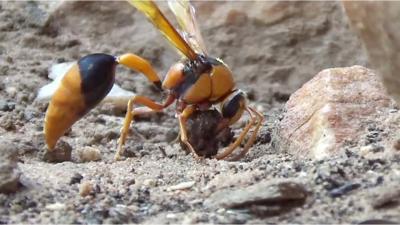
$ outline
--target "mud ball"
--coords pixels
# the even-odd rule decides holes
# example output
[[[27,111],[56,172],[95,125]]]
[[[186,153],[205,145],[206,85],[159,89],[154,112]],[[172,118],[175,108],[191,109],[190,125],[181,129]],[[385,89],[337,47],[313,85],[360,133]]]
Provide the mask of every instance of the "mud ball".
[[[46,151],[46,152],[43,157],[44,161],[54,163],[59,163],[67,161],[71,161],[71,158],[72,148],[68,143],[61,140],[60,140],[53,151]]]
[[[188,139],[191,144],[196,152],[200,156],[204,156],[208,158],[217,154],[219,149],[230,144],[232,141],[234,135],[230,127],[223,128],[222,130],[217,130],[218,125],[223,122],[223,118],[219,111],[215,110],[208,110],[204,111],[197,111],[190,116],[186,122]],[[184,143],[180,142],[181,146],[185,151],[189,152],[189,150]]]

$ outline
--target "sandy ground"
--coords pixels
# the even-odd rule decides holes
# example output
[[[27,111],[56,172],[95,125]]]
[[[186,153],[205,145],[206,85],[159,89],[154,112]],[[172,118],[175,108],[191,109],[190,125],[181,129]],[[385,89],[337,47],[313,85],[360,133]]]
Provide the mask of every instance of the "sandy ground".
[[[307,3],[291,3],[300,9],[298,13],[270,25],[248,18],[220,26],[214,26],[207,20],[206,7],[199,9],[200,20],[204,20],[203,35],[212,55],[223,58],[235,74],[238,86],[248,92],[250,104],[262,110],[266,119],[254,146],[246,157],[237,162],[220,161],[209,159],[198,161],[183,151],[178,143],[170,143],[178,133],[177,124],[172,108],[165,113],[143,118],[135,124],[127,143],[128,158],[116,163],[113,158],[124,112],[109,105],[99,106],[76,124],[63,140],[72,147],[72,161],[51,164],[44,160],[45,147],[42,132],[46,103],[35,102],[37,89],[49,82],[46,70],[55,63],[75,60],[88,53],[101,52],[118,55],[130,51],[149,59],[160,73],[164,74],[170,65],[179,58],[150,24],[124,2],[101,3],[91,2],[70,3],[43,23],[36,2],[0,2],[0,134],[2,155],[17,155],[21,187],[16,194],[0,194],[0,223],[295,223],[360,223],[367,220],[400,222],[399,193],[400,159],[366,159],[355,152],[343,150],[346,154],[320,161],[306,160],[277,151],[271,143],[274,136],[274,129],[281,116],[282,106],[292,92],[323,68],[365,64],[365,55],[357,39],[349,29],[339,4],[335,2]],[[285,198],[272,202],[254,202],[231,208],[219,204],[218,193],[233,189],[238,197],[250,187],[265,182],[279,182],[283,179],[300,185],[307,193],[301,204],[284,210]],[[117,81],[122,87],[158,100],[162,98],[142,77],[123,69],[118,69]],[[78,153],[85,145],[100,149],[102,157],[100,161],[83,163],[79,159]],[[324,13],[310,21],[301,14],[309,9],[321,9]],[[186,190],[174,190],[173,186],[184,182],[192,182]],[[232,129],[236,134],[244,126],[247,116]],[[83,198],[80,194],[86,189],[88,194]],[[360,137],[369,141],[372,137]],[[235,196],[227,196],[227,202]]]

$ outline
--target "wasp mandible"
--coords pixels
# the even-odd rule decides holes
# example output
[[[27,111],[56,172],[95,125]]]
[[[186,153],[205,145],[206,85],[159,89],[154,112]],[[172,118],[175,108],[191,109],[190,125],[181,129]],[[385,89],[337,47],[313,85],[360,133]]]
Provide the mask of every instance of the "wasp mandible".
[[[125,54],[118,57],[102,53],[88,55],[80,59],[67,73],[50,101],[46,114],[44,130],[46,140],[49,150],[53,150],[58,140],[71,126],[99,103],[111,89],[114,83],[116,66],[121,65],[141,73],[160,90],[167,92],[167,99],[162,103],[158,103],[147,97],[138,95],[129,100],[126,114],[118,143],[118,147],[115,157],[117,161],[124,152],[124,145],[134,116],[151,112],[159,112],[176,102],[176,108],[180,132],[180,139],[196,157],[199,157],[187,137],[186,121],[193,112],[207,109],[219,104],[219,109],[224,121],[218,125],[221,129],[237,122],[246,111],[249,115],[250,119],[234,142],[213,157],[221,160],[230,155],[244,140],[250,129],[254,127],[252,134],[245,144],[242,151],[233,158],[238,159],[245,155],[253,144],[264,118],[261,114],[247,104],[244,92],[236,88],[232,73],[228,66],[220,59],[212,57],[208,55],[196,20],[193,6],[186,0],[175,1],[170,0],[168,4],[179,23],[181,30],[175,29],[153,1],[142,1],[128,0],[128,2],[145,15],[170,43],[183,55],[182,59],[171,67],[162,82],[150,63],[146,60],[132,53]],[[139,105],[145,107],[133,107]]]

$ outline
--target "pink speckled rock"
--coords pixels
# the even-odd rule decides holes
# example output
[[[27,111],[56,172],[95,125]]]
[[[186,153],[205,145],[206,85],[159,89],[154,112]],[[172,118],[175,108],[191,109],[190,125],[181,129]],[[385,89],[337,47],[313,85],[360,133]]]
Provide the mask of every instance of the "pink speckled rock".
[[[392,121],[388,121],[389,114],[393,113],[393,101],[389,98],[385,92],[382,84],[373,71],[361,66],[354,66],[352,67],[327,69],[322,71],[293,94],[286,104],[284,117],[278,127],[276,144],[280,150],[287,151],[291,153],[318,159],[324,158],[343,151],[345,145],[362,147],[371,143],[366,143],[365,138],[371,130],[370,127],[388,127],[389,123],[399,123],[398,117]],[[391,135],[383,135],[375,142],[387,143],[393,139]]]

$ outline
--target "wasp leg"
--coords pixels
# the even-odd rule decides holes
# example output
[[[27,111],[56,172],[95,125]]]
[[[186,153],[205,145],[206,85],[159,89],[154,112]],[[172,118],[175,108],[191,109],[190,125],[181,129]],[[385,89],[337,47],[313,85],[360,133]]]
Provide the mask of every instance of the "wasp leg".
[[[202,158],[196,152],[190,143],[189,143],[187,135],[187,131],[186,124],[187,120],[192,113],[195,112],[196,108],[192,105],[189,106],[187,106],[178,116],[180,128],[180,138],[183,143],[189,148],[190,152],[192,152],[194,156],[198,159]]]
[[[237,155],[231,158],[232,161],[235,161],[240,159],[246,155],[250,149],[256,139],[257,135],[262,124],[264,120],[264,116],[261,113],[250,107],[247,108],[254,113],[258,119],[257,123],[256,121],[256,126],[249,140],[248,140],[240,154]]]
[[[250,120],[241,133],[238,138],[220,153],[215,156],[216,159],[223,159],[230,155],[243,141],[245,137],[249,131],[256,121],[255,117],[251,111],[246,105],[246,102],[244,94],[241,90],[236,90],[230,94],[221,104],[222,108],[221,107],[222,116],[229,121],[229,125],[233,124],[239,120],[243,114],[244,111],[247,111],[249,114],[251,119]]]
[[[127,67],[131,69],[139,72],[145,75],[148,79],[150,81],[160,90],[161,90],[161,82],[159,77],[148,61],[136,55],[131,53],[127,53],[118,57],[117,60],[118,63]]]
[[[148,113],[153,112],[157,112],[161,111],[173,103],[175,99],[175,97],[171,95],[169,95],[164,104],[157,103],[150,99],[146,97],[142,96],[136,96],[129,100],[127,107],[127,110],[126,115],[124,121],[123,127],[121,128],[121,132],[120,137],[118,141],[118,148],[116,154],[114,158],[115,160],[119,160],[124,151],[123,145],[125,144],[126,138],[127,137],[130,125],[135,115],[147,114]],[[143,105],[147,107],[147,109],[142,107],[136,109],[132,109],[134,104],[139,104]]]
[[[238,138],[232,143],[227,147],[220,153],[215,156],[215,158],[219,160],[228,157],[243,141],[245,137],[253,125],[255,121],[255,119],[253,115],[249,112],[251,119],[246,125],[243,130],[240,134]]]

